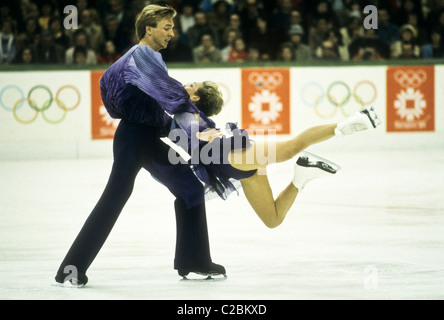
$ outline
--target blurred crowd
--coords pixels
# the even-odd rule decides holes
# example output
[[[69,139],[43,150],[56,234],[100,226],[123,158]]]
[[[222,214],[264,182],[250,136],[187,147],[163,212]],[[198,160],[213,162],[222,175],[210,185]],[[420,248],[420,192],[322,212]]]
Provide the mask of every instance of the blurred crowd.
[[[126,0],[0,0],[0,64],[109,64],[114,62],[138,41],[135,36],[134,27],[135,18],[144,6],[151,3],[168,3],[179,12],[175,19],[174,36],[167,48],[161,51],[166,62],[223,62],[230,63],[250,61],[308,61],[313,60],[346,61],[402,59],[444,58],[444,0],[282,0],[182,0],[160,1]],[[362,12],[367,5],[374,5],[377,9],[377,29],[365,29],[363,21],[368,16]],[[69,14],[63,12],[67,5],[75,5],[78,13],[78,29],[66,29],[64,23]]]

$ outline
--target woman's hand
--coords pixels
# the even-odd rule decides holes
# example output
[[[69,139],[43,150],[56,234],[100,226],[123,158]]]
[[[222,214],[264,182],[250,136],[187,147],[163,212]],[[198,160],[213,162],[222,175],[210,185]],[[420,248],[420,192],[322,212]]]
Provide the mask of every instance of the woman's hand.
[[[199,140],[211,142],[213,140],[218,137],[222,137],[224,135],[217,129],[209,129],[211,130],[206,130],[202,132],[198,132],[197,131],[196,136]]]

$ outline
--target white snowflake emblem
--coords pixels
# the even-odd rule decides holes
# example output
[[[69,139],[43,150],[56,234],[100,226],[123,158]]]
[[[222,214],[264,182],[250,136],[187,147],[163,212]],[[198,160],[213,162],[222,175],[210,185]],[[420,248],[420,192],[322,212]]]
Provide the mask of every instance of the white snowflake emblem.
[[[250,102],[248,107],[250,112],[252,113],[252,117],[257,121],[265,125],[269,125],[271,121],[275,121],[278,117],[283,108],[282,103],[280,103],[279,98],[275,93],[268,90],[263,90],[259,93],[258,91],[252,98],[252,101]]]
[[[414,90],[413,88],[407,88],[405,91],[403,90],[398,94],[394,104],[395,109],[397,109],[397,113],[401,118],[411,122],[415,120],[420,118],[424,113],[425,108],[427,107],[427,103],[425,99],[423,94],[418,90]]]
[[[104,105],[101,105],[99,109],[99,112],[102,117],[102,121],[108,126],[110,126],[110,125],[116,129],[120,121],[120,119],[115,119],[111,118]]]

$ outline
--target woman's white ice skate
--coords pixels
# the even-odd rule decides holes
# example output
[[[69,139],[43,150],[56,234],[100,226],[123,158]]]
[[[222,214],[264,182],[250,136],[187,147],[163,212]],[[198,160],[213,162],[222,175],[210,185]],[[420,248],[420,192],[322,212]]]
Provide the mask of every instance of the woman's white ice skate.
[[[378,127],[381,123],[381,121],[373,106],[371,106],[360,111],[349,117],[343,122],[338,124],[337,128],[335,130],[335,135],[340,137],[346,135],[365,130],[373,129]]]

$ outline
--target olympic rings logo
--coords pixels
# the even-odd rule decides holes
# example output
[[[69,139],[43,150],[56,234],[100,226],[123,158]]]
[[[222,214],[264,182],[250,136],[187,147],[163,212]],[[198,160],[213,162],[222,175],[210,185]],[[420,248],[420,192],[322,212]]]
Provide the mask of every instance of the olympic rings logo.
[[[248,81],[257,88],[260,89],[267,89],[272,90],[276,89],[279,85],[281,85],[283,81],[283,77],[281,73],[277,72],[269,73],[271,72],[251,72],[248,76]]]
[[[419,71],[409,70],[405,71],[401,70],[396,70],[393,76],[395,81],[399,83],[401,87],[406,88],[417,88],[421,86],[426,80],[427,82],[427,74],[425,70],[417,70]]]
[[[340,108],[343,115],[347,117],[351,115],[363,107],[371,104],[377,99],[377,90],[376,86],[372,81],[364,80],[359,82],[352,88],[343,81],[336,81],[330,84],[327,88],[327,90],[320,84],[316,82],[310,82],[305,84],[301,90],[301,99],[304,104],[310,107],[313,107],[315,112],[320,118],[327,119],[334,117]],[[350,104],[350,102],[356,102],[356,104]]]
[[[215,83],[218,85],[219,89],[221,92],[224,99],[224,105],[228,105],[231,101],[231,94],[230,87],[224,83],[219,82]]]
[[[72,85],[64,85],[59,88],[54,96],[52,91],[46,85],[37,85],[31,88],[26,96],[21,88],[16,85],[7,85],[0,92],[0,106],[5,110],[12,113],[17,122],[24,124],[29,124],[35,121],[40,113],[45,121],[52,124],[56,124],[61,122],[65,119],[67,112],[75,109],[79,106],[81,99],[81,95],[79,89]],[[62,115],[55,119],[50,118],[48,115],[48,111],[54,103],[62,110]],[[19,112],[25,104],[31,108],[31,116],[24,118],[23,114],[19,116]],[[70,100],[70,106],[65,104],[65,100]],[[62,102],[61,95],[65,95],[65,96]],[[43,102],[39,106],[38,102]],[[72,92],[70,94],[66,92]]]

